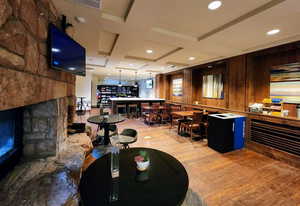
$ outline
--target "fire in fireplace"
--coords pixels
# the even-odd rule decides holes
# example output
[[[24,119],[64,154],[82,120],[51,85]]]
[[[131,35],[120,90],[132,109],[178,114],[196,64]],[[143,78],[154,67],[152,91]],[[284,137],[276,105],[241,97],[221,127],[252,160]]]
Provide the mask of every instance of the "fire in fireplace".
[[[0,111],[0,178],[4,176],[7,172],[15,166],[19,160],[21,156],[22,152],[22,134],[23,130],[22,123],[23,114],[22,109],[14,109],[12,110]]]

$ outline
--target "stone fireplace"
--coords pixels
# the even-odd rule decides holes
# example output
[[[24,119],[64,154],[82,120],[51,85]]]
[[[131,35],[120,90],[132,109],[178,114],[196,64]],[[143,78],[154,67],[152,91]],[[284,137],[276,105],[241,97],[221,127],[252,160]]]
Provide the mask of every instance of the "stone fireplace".
[[[62,148],[67,136],[68,98],[58,98],[60,99],[50,100],[46,102],[24,107],[23,117],[23,136],[24,150],[23,150],[25,158],[43,158],[51,156],[55,156],[64,148]]]
[[[77,205],[77,184],[86,151],[83,146],[83,140],[90,144],[89,138],[83,134],[67,137],[67,124],[72,122],[74,114],[75,97],[75,75],[55,70],[48,66],[47,47],[48,27],[50,23],[60,26],[60,15],[51,0],[0,0],[0,112],[20,109],[22,116],[22,132],[22,148],[23,154],[21,160],[0,182],[0,206],[8,206],[37,205],[41,206],[58,205]],[[7,139],[0,144],[7,145]]]

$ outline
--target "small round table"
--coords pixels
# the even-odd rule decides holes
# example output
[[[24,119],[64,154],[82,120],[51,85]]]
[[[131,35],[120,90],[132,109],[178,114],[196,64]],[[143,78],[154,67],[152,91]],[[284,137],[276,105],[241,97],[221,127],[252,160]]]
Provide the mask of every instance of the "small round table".
[[[131,148],[129,149],[124,149],[120,151],[120,176],[116,179],[111,179],[110,162],[110,155],[108,154],[97,160],[86,170],[81,180],[79,188],[82,202],[84,206],[109,206],[118,205],[123,206],[127,205],[134,206],[155,206],[159,205],[176,206],[180,206],[184,200],[188,189],[189,183],[187,172],[181,163],[177,159],[166,153],[158,150],[147,148]],[[134,157],[138,155],[141,150],[148,153],[150,160],[150,166],[147,171],[143,172],[137,171]]]
[[[109,125],[119,123],[124,121],[126,119],[120,115],[116,114],[118,115],[101,115],[93,116],[87,119],[88,122],[91,123],[96,124],[104,128],[104,145],[108,145],[110,141],[109,136]]]

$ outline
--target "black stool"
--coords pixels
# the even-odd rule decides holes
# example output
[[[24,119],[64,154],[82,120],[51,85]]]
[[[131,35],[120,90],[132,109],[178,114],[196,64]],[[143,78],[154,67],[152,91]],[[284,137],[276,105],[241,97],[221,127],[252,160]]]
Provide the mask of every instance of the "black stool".
[[[117,109],[117,114],[126,114],[127,109],[126,108],[126,104],[118,104],[116,105]],[[122,111],[123,112],[120,112],[120,108]]]
[[[129,144],[131,144],[137,141],[137,137],[138,133],[136,130],[132,129],[124,129],[119,136],[120,144],[122,144],[124,149],[125,149],[129,148]]]

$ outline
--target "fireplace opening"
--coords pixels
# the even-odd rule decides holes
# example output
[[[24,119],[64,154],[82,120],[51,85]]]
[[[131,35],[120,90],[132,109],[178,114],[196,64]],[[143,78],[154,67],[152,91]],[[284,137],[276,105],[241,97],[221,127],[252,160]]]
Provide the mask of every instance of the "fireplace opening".
[[[23,114],[23,109],[19,108],[17,109],[8,110],[4,111],[0,111],[0,179],[4,177],[19,161],[21,157],[23,148],[22,143],[22,138],[23,128],[22,124]]]

